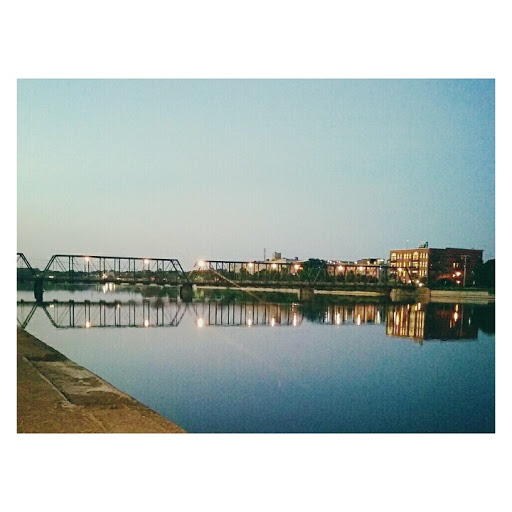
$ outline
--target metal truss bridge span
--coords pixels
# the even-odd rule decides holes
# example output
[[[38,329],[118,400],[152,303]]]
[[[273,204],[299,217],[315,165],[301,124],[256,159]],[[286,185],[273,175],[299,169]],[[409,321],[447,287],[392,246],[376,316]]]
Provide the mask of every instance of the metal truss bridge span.
[[[172,258],[158,258],[115,256],[78,255],[74,254],[57,254],[52,256],[44,269],[34,268],[23,253],[17,253],[17,281],[34,281],[34,297],[41,302],[43,295],[43,282],[49,282],[65,284],[89,284],[114,282],[118,284],[176,286],[188,285],[191,290],[191,284],[178,259]]]
[[[90,283],[105,282],[153,284],[163,285],[168,284],[175,285],[188,282],[188,277],[178,259],[162,258],[151,258],[116,256],[98,256],[59,254],[53,255],[44,269],[36,269],[32,267],[23,253],[18,253],[18,279],[34,280],[40,279],[63,283]]]
[[[259,262],[208,260],[201,260],[196,263],[194,270],[189,275],[192,279],[193,283],[199,286],[225,286],[230,284],[234,286],[287,288],[313,287],[317,289],[334,289],[348,285],[385,285],[388,278],[387,265],[348,263],[329,263],[318,260],[311,260],[304,262],[275,262],[269,261]]]

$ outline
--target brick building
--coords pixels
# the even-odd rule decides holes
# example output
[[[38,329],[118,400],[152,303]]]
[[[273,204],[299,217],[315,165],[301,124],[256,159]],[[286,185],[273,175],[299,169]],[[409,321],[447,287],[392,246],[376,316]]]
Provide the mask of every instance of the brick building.
[[[404,283],[427,284],[432,284],[448,281],[455,285],[466,286],[472,286],[474,281],[473,273],[476,268],[483,260],[483,250],[452,248],[439,249],[431,248],[426,244],[418,248],[412,249],[395,249],[390,251],[389,265],[391,274]]]

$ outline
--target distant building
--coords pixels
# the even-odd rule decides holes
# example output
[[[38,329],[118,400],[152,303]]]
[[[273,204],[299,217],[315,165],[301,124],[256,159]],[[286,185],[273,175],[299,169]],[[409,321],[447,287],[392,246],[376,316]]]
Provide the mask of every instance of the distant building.
[[[357,261],[356,263],[362,265],[381,265],[385,264],[385,260],[381,258],[365,258]]]
[[[380,258],[364,258],[356,261],[332,260],[326,261],[327,267],[327,274],[331,277],[336,277],[342,280],[355,283],[381,282],[385,274],[385,260]]]
[[[470,286],[474,284],[473,272],[483,260],[483,250],[453,248],[437,249],[428,247],[428,242],[415,249],[395,249],[390,251],[389,265],[391,274],[404,283],[429,284],[449,281],[455,285]]]
[[[288,263],[299,262],[298,257],[290,258],[282,257],[282,253],[278,252],[274,252],[272,256],[273,257],[266,260],[265,259],[266,262],[277,263]]]

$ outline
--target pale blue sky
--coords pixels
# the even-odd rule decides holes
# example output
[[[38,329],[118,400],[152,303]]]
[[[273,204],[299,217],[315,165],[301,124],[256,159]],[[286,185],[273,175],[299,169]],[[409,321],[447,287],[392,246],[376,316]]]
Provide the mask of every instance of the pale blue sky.
[[[37,267],[55,253],[67,253],[162,257],[177,257],[189,269],[198,257],[216,259],[259,259],[277,250],[287,257],[341,259],[388,257],[390,248],[414,247],[427,240],[431,247],[462,247],[484,249],[484,260],[495,257],[494,140],[494,80],[312,80],[18,80],[18,247]]]

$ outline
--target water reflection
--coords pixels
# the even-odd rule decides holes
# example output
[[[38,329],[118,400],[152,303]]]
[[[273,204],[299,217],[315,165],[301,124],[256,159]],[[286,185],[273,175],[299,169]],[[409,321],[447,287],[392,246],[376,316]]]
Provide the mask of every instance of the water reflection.
[[[92,301],[56,301],[39,304],[31,301],[17,301],[17,322],[22,328],[26,328],[39,307],[55,329],[79,329],[131,327],[136,328],[167,327],[178,327],[186,314],[191,315],[197,328],[214,327],[268,327],[272,328],[283,327],[299,328],[305,319],[313,323],[336,326],[349,324],[360,326],[368,324],[379,325],[385,323],[386,336],[406,338],[421,343],[427,340],[477,340],[479,328],[489,334],[494,333],[494,305],[481,306],[462,304],[390,304],[374,303],[336,304],[302,304],[294,303],[209,301],[186,303],[174,299],[157,297],[138,300]]]
[[[56,301],[40,304],[33,302],[19,301],[17,305],[17,317],[18,323],[22,328],[26,328],[38,308],[42,309],[51,324],[56,328],[63,329],[125,327],[177,327],[183,318],[186,309],[181,302],[143,299],[139,301],[130,300],[125,302],[119,301]]]
[[[420,343],[426,340],[477,340],[479,328],[485,331],[494,333],[494,306],[487,306],[483,315],[484,307],[464,304],[430,304],[426,305],[418,304],[408,304],[394,305],[388,309],[386,320],[386,334],[389,336],[409,338]]]
[[[289,326],[296,327],[302,324],[303,316],[298,304],[294,303],[290,304],[269,303],[261,302],[247,302],[243,303],[235,302],[214,302],[213,301],[191,304],[190,308],[198,318],[197,327],[212,326],[234,326],[245,327],[268,326],[272,327],[285,326]]]
[[[371,303],[333,304],[318,304],[313,303],[306,305],[301,305],[304,315],[309,321],[317,323],[337,325],[348,324],[354,324],[358,325],[365,324],[380,324],[385,316],[385,304]]]

